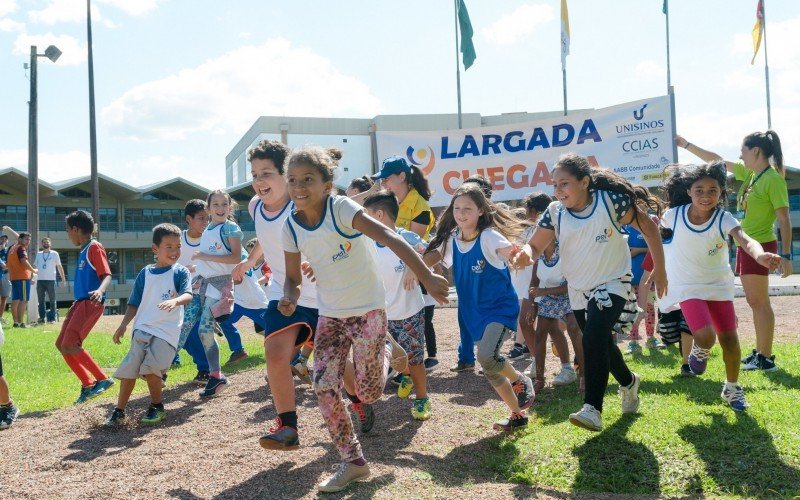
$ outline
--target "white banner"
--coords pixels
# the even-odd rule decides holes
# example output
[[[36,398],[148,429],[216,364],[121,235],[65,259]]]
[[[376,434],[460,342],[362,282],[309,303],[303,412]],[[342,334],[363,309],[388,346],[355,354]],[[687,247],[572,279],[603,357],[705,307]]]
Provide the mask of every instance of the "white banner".
[[[431,206],[446,206],[464,178],[477,173],[486,176],[493,184],[495,201],[519,200],[532,191],[553,192],[550,171],[561,154],[574,152],[588,157],[591,163],[611,169],[633,182],[650,187],[660,184],[665,166],[673,162],[673,128],[669,96],[661,96],[601,109],[531,122],[469,129],[419,132],[377,132],[376,136],[379,161],[394,155],[404,156],[425,173],[433,192]]]

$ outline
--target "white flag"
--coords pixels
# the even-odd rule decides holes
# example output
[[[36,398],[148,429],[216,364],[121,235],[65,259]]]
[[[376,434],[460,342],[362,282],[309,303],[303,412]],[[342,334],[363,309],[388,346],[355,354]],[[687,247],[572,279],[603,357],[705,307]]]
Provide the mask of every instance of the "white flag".
[[[562,68],[566,68],[566,56],[570,54],[569,48],[570,44],[570,35],[568,13],[566,0],[561,0],[561,54]]]

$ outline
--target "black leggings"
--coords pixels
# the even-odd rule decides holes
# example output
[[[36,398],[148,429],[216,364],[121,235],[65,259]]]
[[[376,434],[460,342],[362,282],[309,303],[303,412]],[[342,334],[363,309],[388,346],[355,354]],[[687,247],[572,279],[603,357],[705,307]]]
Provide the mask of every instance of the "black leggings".
[[[435,305],[432,305],[424,307],[425,331],[426,350],[429,357],[437,357],[436,334],[433,324],[433,318],[435,307]]]
[[[585,381],[586,388],[584,402],[591,405],[598,411],[602,411],[603,398],[607,387],[610,372],[621,386],[627,386],[632,383],[633,377],[612,337],[612,328],[618,319],[626,302],[624,298],[617,295],[610,294],[613,306],[599,309],[594,299],[590,300],[585,310],[574,310],[575,317],[583,333],[583,344],[585,364]]]

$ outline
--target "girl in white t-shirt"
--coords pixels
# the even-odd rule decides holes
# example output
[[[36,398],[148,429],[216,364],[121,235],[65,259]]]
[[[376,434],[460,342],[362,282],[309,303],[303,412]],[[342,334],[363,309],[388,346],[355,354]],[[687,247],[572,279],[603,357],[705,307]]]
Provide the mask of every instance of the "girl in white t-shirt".
[[[612,331],[626,303],[633,298],[631,287],[631,257],[621,229],[623,224],[632,224],[643,234],[653,256],[655,267],[651,277],[660,296],[666,291],[666,279],[660,235],[656,223],[647,216],[647,208],[659,214],[662,206],[644,187],[636,186],[609,170],[591,166],[586,158],[570,152],[560,157],[553,171],[556,199],[542,217],[532,238],[514,262],[518,266],[530,265],[553,240],[558,240],[563,273],[568,282],[569,301],[583,334],[586,387],[583,408],[569,416],[570,423],[596,432],[602,430],[601,411],[610,372],[618,382],[623,413],[635,413],[639,407],[638,387],[640,378],[630,371],[617,345],[613,342]]]
[[[289,158],[286,172],[289,194],[295,207],[284,224],[283,239],[286,275],[283,295],[277,307],[286,317],[293,314],[303,291],[301,264],[303,254],[313,269],[316,284],[319,320],[315,337],[314,368],[313,381],[321,412],[342,461],[336,473],[318,485],[321,492],[339,492],[352,482],[367,478],[370,472],[353,429],[348,412],[342,401],[341,389],[346,362],[352,348],[356,395],[362,402],[371,403],[381,397],[385,383],[384,366],[387,326],[384,286],[377,269],[375,245],[366,236],[394,251],[419,279],[433,297],[443,303],[447,301],[448,284],[446,279],[431,272],[413,248],[394,231],[366,215],[360,205],[346,197],[332,195],[334,172],[342,155],[339,150],[305,147],[293,152]]]
[[[693,344],[688,363],[693,373],[699,375],[705,372],[711,348],[714,344],[716,335],[722,348],[726,372],[726,379],[721,396],[735,411],[743,411],[748,407],[742,388],[737,384],[740,367],[740,352],[733,301],[734,295],[734,276],[729,263],[728,235],[732,237],[740,247],[762,266],[774,270],[781,265],[781,256],[765,252],[760,244],[745,233],[733,215],[721,208],[726,194],[726,169],[723,161],[696,166],[676,166],[664,185],[669,207],[662,219],[662,224],[672,229],[672,237],[664,246],[667,273],[670,285],[668,293],[658,302],[662,313],[680,308],[692,333]]]
[[[215,190],[208,194],[207,203],[210,222],[202,234],[199,248],[192,256],[197,276],[203,278],[200,292],[202,303],[202,311],[200,315],[198,333],[206,353],[209,365],[209,378],[204,389],[200,393],[200,397],[211,397],[226,388],[229,382],[221,371],[220,354],[214,330],[214,322],[226,320],[233,308],[233,283],[231,272],[241,259],[242,251],[242,231],[234,221],[230,220],[234,207],[234,203],[230,195],[223,190]],[[189,331],[194,325],[188,324],[183,327]],[[219,315],[225,310],[227,314]]]

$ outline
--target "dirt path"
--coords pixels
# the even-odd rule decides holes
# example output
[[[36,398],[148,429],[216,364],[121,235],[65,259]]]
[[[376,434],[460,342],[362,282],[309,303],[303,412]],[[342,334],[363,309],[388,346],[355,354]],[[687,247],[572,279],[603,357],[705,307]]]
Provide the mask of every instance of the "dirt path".
[[[98,426],[113,406],[111,399],[49,413],[24,415],[11,429],[0,434],[0,498],[98,497],[177,498],[292,498],[317,496],[315,485],[338,460],[315,404],[315,397],[308,386],[297,389],[302,450],[288,453],[267,452],[259,447],[257,440],[274,414],[263,379],[263,370],[258,369],[233,375],[231,388],[211,401],[199,402],[194,387],[188,384],[173,386],[164,394],[169,419],[159,426],[148,428],[135,423],[126,428],[110,431]],[[563,493],[509,484],[480,465],[484,455],[495,450],[498,441],[490,423],[503,412],[499,402],[484,379],[472,374],[453,375],[446,368],[455,361],[458,336],[454,309],[438,310],[436,319],[440,366],[429,379],[434,405],[434,419],[424,423],[414,422],[409,416],[409,402],[396,399],[391,386],[376,407],[378,418],[374,431],[361,439],[373,472],[373,481],[354,487],[348,495],[355,497],[438,497],[442,498],[544,496],[566,497]],[[778,315],[779,341],[797,341],[798,297],[780,297],[774,302]],[[752,325],[745,302],[737,298],[744,347],[752,345]],[[130,404],[130,420],[137,422],[148,401],[139,397]],[[549,357],[548,378],[555,369],[555,361]]]

